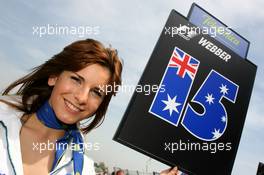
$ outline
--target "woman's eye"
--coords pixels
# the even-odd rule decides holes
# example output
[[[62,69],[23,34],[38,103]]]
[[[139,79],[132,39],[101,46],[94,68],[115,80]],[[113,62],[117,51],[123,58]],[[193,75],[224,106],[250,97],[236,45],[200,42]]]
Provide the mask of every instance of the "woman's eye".
[[[98,97],[102,97],[103,96],[101,92],[99,90],[95,90],[93,91],[95,95],[96,94]]]
[[[72,76],[71,75],[71,79],[80,84],[81,82],[81,81],[78,77]]]

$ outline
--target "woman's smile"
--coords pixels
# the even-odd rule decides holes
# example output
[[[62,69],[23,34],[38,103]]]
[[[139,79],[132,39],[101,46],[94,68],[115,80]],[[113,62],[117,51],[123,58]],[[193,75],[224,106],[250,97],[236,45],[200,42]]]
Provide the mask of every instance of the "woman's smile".
[[[69,112],[73,114],[79,114],[77,113],[84,111],[78,107],[66,99],[64,99],[65,106],[68,112]]]

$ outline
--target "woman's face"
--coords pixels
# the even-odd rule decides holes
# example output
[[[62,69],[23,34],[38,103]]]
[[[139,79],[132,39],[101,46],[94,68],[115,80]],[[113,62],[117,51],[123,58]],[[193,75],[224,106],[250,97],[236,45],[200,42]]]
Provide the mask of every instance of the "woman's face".
[[[92,64],[76,72],[64,71],[58,76],[51,76],[48,80],[48,86],[54,86],[50,97],[49,102],[59,120],[67,124],[73,124],[84,119],[89,117],[94,114],[103,100],[105,95],[104,88],[107,84],[110,77],[110,73],[108,69],[100,65],[96,64]]]

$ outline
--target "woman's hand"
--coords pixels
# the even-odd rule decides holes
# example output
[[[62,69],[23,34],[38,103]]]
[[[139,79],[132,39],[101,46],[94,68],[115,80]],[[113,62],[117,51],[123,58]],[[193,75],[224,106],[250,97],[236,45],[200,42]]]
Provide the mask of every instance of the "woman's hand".
[[[178,175],[179,173],[177,166],[176,166],[173,168],[167,169],[160,172],[160,175]]]

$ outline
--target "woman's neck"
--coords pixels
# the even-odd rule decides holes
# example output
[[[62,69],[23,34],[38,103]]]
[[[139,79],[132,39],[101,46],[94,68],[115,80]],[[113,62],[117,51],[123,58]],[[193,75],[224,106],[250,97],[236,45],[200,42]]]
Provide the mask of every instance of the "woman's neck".
[[[50,128],[46,126],[42,123],[39,120],[36,115],[36,113],[34,113],[30,115],[28,120],[24,123],[22,127],[24,127],[29,129],[35,131],[35,132],[38,136],[40,140],[56,140],[64,136],[65,132],[64,130],[61,130]]]

